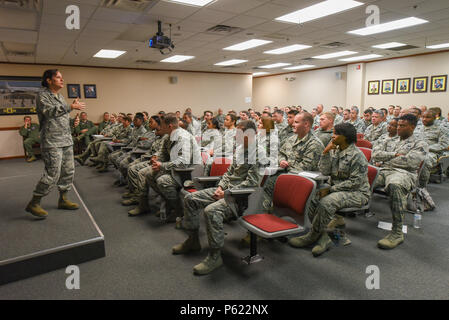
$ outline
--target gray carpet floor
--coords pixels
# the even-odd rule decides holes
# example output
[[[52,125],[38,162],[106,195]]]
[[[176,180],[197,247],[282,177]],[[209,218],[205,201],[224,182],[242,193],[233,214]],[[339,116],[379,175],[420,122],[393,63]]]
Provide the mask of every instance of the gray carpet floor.
[[[66,277],[65,270],[59,270],[24,280],[0,286],[0,299],[232,299],[277,300],[300,299],[449,299],[449,272],[448,268],[449,216],[448,182],[429,185],[429,190],[438,206],[435,211],[423,214],[422,229],[414,229],[410,226],[414,220],[411,214],[405,218],[409,227],[405,242],[393,251],[378,250],[376,243],[388,233],[376,227],[379,221],[391,222],[391,215],[386,198],[376,197],[371,210],[376,214],[372,218],[359,217],[346,219],[347,229],[352,245],[346,247],[336,246],[319,258],[314,258],[309,249],[293,249],[285,243],[262,241],[259,246],[260,253],[266,258],[262,262],[249,266],[242,263],[240,259],[248,254],[249,249],[241,246],[239,241],[246,233],[236,222],[226,226],[226,242],[223,254],[224,266],[207,276],[197,277],[192,274],[192,267],[207,255],[207,241],[204,228],[201,229],[202,252],[184,256],[173,256],[170,251],[172,246],[183,241],[186,237],[183,231],[175,229],[173,224],[163,224],[152,214],[131,218],[127,216],[127,208],[120,206],[120,197],[124,189],[111,186],[116,177],[114,173],[99,174],[93,168],[77,167],[75,183],[83,199],[105,235],[106,257],[80,265],[80,290],[67,290],[65,286]],[[28,164],[21,160],[0,161],[0,172],[39,173],[43,167],[42,161]],[[373,264],[380,269],[380,290],[368,290],[365,285],[368,275],[365,270]],[[252,199],[249,211],[258,210],[260,195],[255,195]],[[28,199],[26,195],[20,206],[25,206]],[[49,217],[44,223],[50,224],[53,217]]]

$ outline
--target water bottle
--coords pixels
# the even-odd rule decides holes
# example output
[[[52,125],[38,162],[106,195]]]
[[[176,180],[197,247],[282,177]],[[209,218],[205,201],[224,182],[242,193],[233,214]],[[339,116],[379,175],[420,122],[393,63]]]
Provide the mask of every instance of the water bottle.
[[[421,228],[421,223],[422,217],[420,209],[419,211],[418,209],[414,215],[414,223],[413,225],[415,229],[417,229]]]

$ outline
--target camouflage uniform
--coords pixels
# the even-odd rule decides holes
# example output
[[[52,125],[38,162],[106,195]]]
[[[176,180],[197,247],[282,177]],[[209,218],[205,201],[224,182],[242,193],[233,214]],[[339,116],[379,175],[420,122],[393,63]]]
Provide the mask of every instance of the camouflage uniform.
[[[373,124],[371,123],[373,122],[364,120],[362,121],[363,125],[363,132],[366,132],[366,129]]]
[[[99,148],[97,157],[101,163],[102,162],[106,168],[109,162],[109,155],[112,151],[112,147],[110,142],[101,142]],[[131,137],[133,129],[129,124],[129,126],[125,128],[123,125],[120,129],[113,132],[113,139],[121,140],[123,144],[127,144],[131,141]]]
[[[51,92],[48,88],[44,88],[38,93],[37,100],[37,112],[40,125],[40,129],[42,157],[45,165],[45,169],[44,173],[33,192],[34,196],[44,196],[48,194],[55,183],[60,192],[70,191],[73,180],[74,174],[73,143],[70,125],[70,115],[71,108],[66,102],[60,93],[56,95]]]
[[[293,132],[293,128],[291,126],[287,125],[286,127],[282,129],[279,133],[279,140],[281,148],[282,146],[286,141],[288,138],[296,134]]]
[[[138,128],[136,128],[132,129],[130,137],[126,141],[128,142],[125,147],[129,147],[136,148],[139,143],[139,139],[145,135],[146,131],[145,127],[142,125]],[[117,168],[119,168],[120,162],[126,157],[130,154],[124,150],[119,150],[113,151],[113,152],[109,154],[109,161],[113,163],[113,165]]]
[[[176,210],[180,208],[180,204],[178,200],[178,189],[182,187],[180,178],[173,169],[178,168],[186,168],[196,164],[201,164],[201,156],[199,147],[194,137],[181,127],[172,132],[169,138],[164,141],[158,154],[158,160],[161,164],[160,170],[156,172],[152,172],[145,177],[149,186],[166,200],[167,208],[167,213],[172,209]],[[174,154],[176,150],[178,154]]]
[[[317,138],[322,142],[325,147],[329,144],[332,138],[333,133],[333,129],[331,130],[325,131],[320,128],[314,132],[314,133]]]
[[[314,199],[309,207],[308,214],[310,220],[312,224],[312,231],[317,234],[321,234],[339,209],[350,207],[361,207],[367,203],[370,197],[370,187],[368,179],[368,163],[363,153],[354,144],[350,144],[344,151],[336,150],[332,150],[328,153],[322,156],[319,165],[319,169],[323,175],[329,175],[331,178],[330,194],[320,199],[318,197]]]
[[[97,133],[101,133],[105,128],[111,125],[112,124],[108,121],[101,121],[103,122],[99,123],[97,130]]]
[[[365,131],[364,135],[364,139],[369,141],[373,143],[383,135],[387,133],[387,123],[385,122],[381,122],[376,126],[373,124],[368,127]]]
[[[335,116],[334,125],[336,125],[343,122],[343,117],[339,115],[337,115]]]
[[[272,208],[272,201],[275,184],[278,177],[282,174],[287,172],[290,173],[298,173],[304,171],[318,171],[318,164],[322,153],[324,149],[322,142],[310,131],[306,136],[301,139],[296,135],[291,137],[284,143],[279,152],[279,158],[278,165],[283,161],[287,161],[289,164],[285,171],[280,169],[276,174],[270,176],[266,181],[264,186],[263,201],[263,205],[264,209],[270,211]]]
[[[390,153],[394,151],[396,147],[396,143],[400,140],[398,136],[390,137],[389,133],[385,133],[387,134],[384,134],[378,139],[373,143],[373,154],[375,153],[378,155],[376,161],[372,158],[371,162],[376,166],[381,167],[383,162],[377,159],[384,156],[383,152],[385,152]]]
[[[351,120],[347,121],[347,122],[353,125],[356,129],[357,133],[364,133],[364,121],[362,119],[358,118],[354,121]]]
[[[275,122],[274,124],[275,128],[279,134],[287,125],[285,122],[283,122],[279,123]]]
[[[184,199],[184,212],[183,225],[186,230],[198,230],[200,226],[200,213],[203,208],[206,222],[206,227],[209,245],[210,249],[221,249],[224,245],[224,237],[223,222],[229,221],[238,218],[237,213],[237,209],[229,205],[225,199],[216,200],[213,196],[216,188],[211,188],[188,194]],[[224,190],[231,189],[237,189],[255,187],[257,186],[260,178],[257,164],[248,164],[248,158],[245,154],[244,164],[238,164],[235,156],[233,163],[228,170],[223,176],[218,185]]]
[[[79,125],[74,128],[74,133],[76,136],[76,140],[79,140],[78,141],[82,140],[86,147],[91,141],[91,135],[95,134],[97,132],[97,128],[93,123],[92,121],[88,120],[84,121],[80,120]],[[81,133],[82,129],[83,131],[85,129],[89,130],[85,133]]]
[[[37,143],[40,144],[41,141],[40,136],[40,128],[38,124],[31,123],[29,128],[25,128],[25,126],[20,127],[19,133],[23,138],[23,146],[27,157],[31,157],[34,156],[33,149],[33,145]]]
[[[375,150],[372,156],[374,162],[381,162],[382,164],[378,178],[376,181],[375,188],[380,187],[385,187],[385,189],[390,196],[390,203],[393,219],[393,232],[402,234],[402,228],[407,202],[407,197],[409,193],[415,185],[417,177],[417,171],[420,164],[425,158],[428,148],[425,142],[418,139],[413,135],[404,140],[396,140],[394,151],[387,151]],[[396,153],[404,155],[395,158]]]
[[[429,147],[429,151],[426,156],[419,183],[419,187],[426,187],[430,177],[431,171],[436,165],[439,158],[443,155],[444,151],[448,149],[449,143],[449,136],[447,131],[436,124],[429,126],[423,126],[423,132],[424,140]]]

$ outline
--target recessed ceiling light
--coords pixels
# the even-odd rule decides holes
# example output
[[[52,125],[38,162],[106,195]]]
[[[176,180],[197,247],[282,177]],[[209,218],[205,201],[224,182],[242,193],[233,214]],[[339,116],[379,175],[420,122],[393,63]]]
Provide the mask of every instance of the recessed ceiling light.
[[[247,60],[233,59],[231,60],[225,61],[214,64],[214,65],[219,66],[229,66],[243,63],[249,61]]]
[[[347,32],[353,34],[364,36],[369,35],[381,33],[389,31],[401,29],[426,23],[429,21],[414,17],[397,20],[386,23],[376,25]]]
[[[174,63],[179,63],[185,61],[190,60],[196,57],[193,56],[176,55],[165,59],[159,62]]]
[[[399,47],[406,46],[406,44],[395,42],[392,42],[388,43],[372,46],[373,48],[384,49],[396,48]]]
[[[348,62],[355,61],[360,61],[372,59],[382,57],[382,55],[374,54],[369,54],[371,55],[367,55],[354,57],[342,59],[339,59],[339,61],[344,61]]]
[[[264,68],[267,69],[278,68],[291,65],[291,63],[275,63],[277,64],[273,64],[262,66],[258,67],[260,68]]]
[[[223,50],[236,51],[242,51],[260,46],[267,44],[272,42],[272,41],[256,39],[252,39],[252,40],[247,41],[228,47],[223,49]]]
[[[310,68],[317,67],[314,65],[299,65],[301,66],[296,66],[292,67],[284,68],[284,70],[298,70]]]
[[[111,50],[102,49],[94,55],[94,57],[99,58],[103,58],[114,59],[124,54],[127,51]]]
[[[334,14],[354,8],[363,5],[364,3],[356,1],[348,0],[328,0],[319,3],[291,13],[285,15],[277,18],[274,20],[285,22],[301,24],[310,21]]]
[[[215,0],[166,0],[164,1],[171,2],[195,6],[201,6],[201,7],[206,5]]]
[[[359,52],[349,51],[339,51],[341,52],[337,52],[323,55],[313,57],[311,58],[318,59],[330,59],[344,56],[356,54]]]
[[[309,48],[311,48],[311,46],[298,44],[294,44],[294,45],[284,47],[272,50],[266,51],[263,53],[268,54],[277,54],[277,55],[289,53],[302,50]]]
[[[425,47],[429,49],[434,49],[449,48],[449,43],[445,43],[441,44],[428,46]]]
[[[254,76],[260,76],[270,74],[267,72],[257,72],[252,74]]]

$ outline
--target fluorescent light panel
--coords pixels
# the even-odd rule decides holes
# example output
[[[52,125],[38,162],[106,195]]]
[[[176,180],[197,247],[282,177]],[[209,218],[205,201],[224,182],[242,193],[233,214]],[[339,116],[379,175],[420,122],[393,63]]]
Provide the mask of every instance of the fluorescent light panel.
[[[168,2],[172,2],[182,4],[195,6],[199,6],[201,7],[206,5],[215,0],[165,0]]]
[[[278,68],[291,65],[290,63],[275,63],[277,64],[273,64],[261,66],[258,68],[263,68],[267,69]]]
[[[406,46],[406,44],[395,42],[392,42],[388,43],[372,46],[374,48],[383,49],[387,49],[401,47]]]
[[[112,50],[110,50],[102,49],[94,55],[94,57],[99,58],[115,59],[116,58],[126,53],[126,51]]]
[[[301,66],[296,66],[292,67],[284,68],[284,70],[298,70],[310,68],[317,67],[314,65],[299,65]]]
[[[414,17],[397,20],[386,23],[376,25],[347,32],[353,34],[364,36],[369,35],[381,33],[389,31],[401,29],[426,23],[429,21]]]
[[[302,50],[309,48],[311,48],[311,46],[298,44],[294,44],[294,45],[284,47],[272,50],[266,51],[263,53],[268,54],[277,54],[277,55],[289,53]]]
[[[277,18],[275,20],[283,22],[296,23],[303,23],[314,20],[344,11],[363,5],[364,3],[356,1],[348,0],[328,0],[285,15]]]
[[[382,55],[374,54],[369,54],[371,55],[367,55],[354,57],[342,59],[338,59],[341,61],[351,62],[352,61],[360,61],[372,59],[382,57]]]
[[[356,54],[359,52],[349,51],[339,51],[341,52],[337,52],[323,55],[313,57],[311,58],[320,59],[330,59],[344,56]]]
[[[254,76],[260,76],[270,74],[267,72],[257,72],[252,74]]]
[[[441,44],[428,46],[425,47],[429,49],[434,49],[449,48],[449,43],[445,43]]]
[[[214,65],[219,66],[229,66],[243,63],[249,61],[247,60],[233,59],[231,60],[225,61],[214,64]]]
[[[260,46],[267,44],[272,42],[272,41],[256,39],[251,39],[253,40],[246,41],[223,49],[223,50],[234,51],[242,51],[246,50]]]
[[[196,57],[193,56],[176,55],[165,59],[159,62],[172,63],[179,63],[185,61],[190,60]]]

